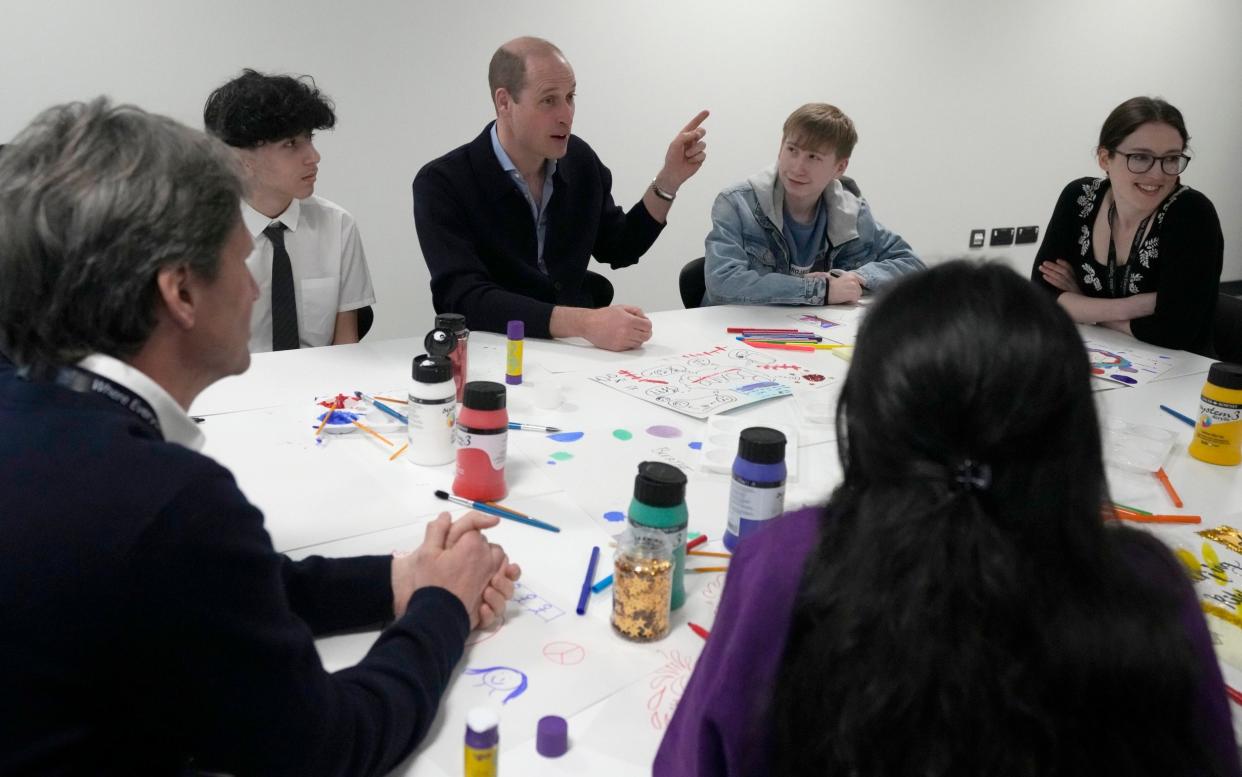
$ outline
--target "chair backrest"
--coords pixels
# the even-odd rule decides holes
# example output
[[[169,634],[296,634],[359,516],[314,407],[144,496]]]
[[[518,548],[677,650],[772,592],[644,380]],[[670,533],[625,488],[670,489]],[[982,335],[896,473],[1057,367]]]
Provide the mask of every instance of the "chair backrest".
[[[1242,364],[1242,298],[1222,293],[1218,298],[1214,320],[1213,335],[1215,349],[1219,358],[1224,361]]]
[[[369,305],[357,310],[357,329],[359,342],[363,339],[370,330],[374,321],[374,312],[372,306]]]
[[[682,269],[679,276],[679,291],[684,307],[688,309],[700,307],[706,292],[705,277],[704,273],[705,267],[705,257],[699,257],[688,262]]]

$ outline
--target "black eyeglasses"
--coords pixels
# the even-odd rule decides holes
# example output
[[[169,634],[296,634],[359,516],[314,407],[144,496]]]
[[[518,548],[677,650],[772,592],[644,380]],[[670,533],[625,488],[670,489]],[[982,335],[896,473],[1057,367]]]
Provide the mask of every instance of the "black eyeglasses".
[[[1146,152],[1134,153],[1125,153],[1114,148],[1114,152],[1126,157],[1128,170],[1132,173],[1139,174],[1148,172],[1159,160],[1163,173],[1170,175],[1178,175],[1186,169],[1190,161],[1190,157],[1180,154],[1158,157]]]

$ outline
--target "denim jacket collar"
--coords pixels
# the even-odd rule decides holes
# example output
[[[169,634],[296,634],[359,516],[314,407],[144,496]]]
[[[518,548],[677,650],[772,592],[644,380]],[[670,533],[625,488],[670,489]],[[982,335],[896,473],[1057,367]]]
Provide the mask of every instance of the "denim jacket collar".
[[[861,200],[845,189],[839,180],[834,180],[825,190],[823,196],[828,211],[827,238],[830,245],[837,246],[859,237],[858,222]],[[755,194],[758,208],[755,218],[764,217],[772,224],[778,232],[783,232],[783,215],[784,191],[776,172],[777,166],[773,165],[747,179]]]

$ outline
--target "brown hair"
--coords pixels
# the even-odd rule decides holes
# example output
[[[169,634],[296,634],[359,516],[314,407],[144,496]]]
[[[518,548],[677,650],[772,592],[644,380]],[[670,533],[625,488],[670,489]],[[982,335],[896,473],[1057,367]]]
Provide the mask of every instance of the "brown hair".
[[[1181,111],[1163,99],[1139,96],[1129,99],[1117,106],[1106,119],[1101,129],[1098,148],[1114,153],[1123,140],[1142,125],[1154,122],[1167,124],[1177,130],[1183,140],[1183,151],[1190,140]]]
[[[834,151],[838,158],[849,158],[858,139],[855,127],[851,119],[835,106],[825,103],[808,103],[798,108],[786,119],[783,129],[783,138],[790,141],[803,148]]]

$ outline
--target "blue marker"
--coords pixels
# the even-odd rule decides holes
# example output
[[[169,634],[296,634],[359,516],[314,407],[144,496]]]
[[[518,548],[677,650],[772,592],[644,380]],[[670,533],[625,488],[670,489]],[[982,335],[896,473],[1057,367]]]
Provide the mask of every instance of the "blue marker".
[[[578,615],[584,615],[591,591],[595,572],[600,553],[600,546],[594,546],[591,553],[586,574],[585,576],[576,610]]]
[[[613,576],[609,575],[596,583],[591,588],[592,592],[598,594],[610,586],[613,581]]]
[[[1192,427],[1196,427],[1196,421],[1165,405],[1162,404],[1158,406],[1167,413],[1171,415]]]

